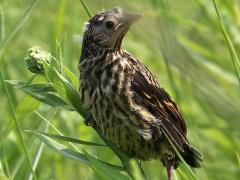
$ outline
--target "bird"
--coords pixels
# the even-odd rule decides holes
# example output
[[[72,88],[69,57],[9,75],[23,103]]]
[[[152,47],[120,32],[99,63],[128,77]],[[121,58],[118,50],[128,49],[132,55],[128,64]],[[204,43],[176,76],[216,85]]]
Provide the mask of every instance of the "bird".
[[[168,179],[173,180],[173,171],[180,165],[181,159],[177,154],[179,154],[189,166],[196,168],[200,167],[203,160],[202,154],[190,144],[187,138],[187,127],[184,119],[175,103],[164,89],[150,70],[136,58],[126,50],[122,48],[122,41],[132,25],[140,19],[143,15],[140,13],[124,12],[119,8],[115,8],[108,10],[99,12],[90,18],[86,26],[82,42],[82,49],[78,66],[80,73],[80,85],[79,89],[80,95],[80,100],[93,118],[89,118],[85,123],[96,128],[110,141],[131,158],[133,158],[144,161],[154,159],[160,160],[166,168]]]

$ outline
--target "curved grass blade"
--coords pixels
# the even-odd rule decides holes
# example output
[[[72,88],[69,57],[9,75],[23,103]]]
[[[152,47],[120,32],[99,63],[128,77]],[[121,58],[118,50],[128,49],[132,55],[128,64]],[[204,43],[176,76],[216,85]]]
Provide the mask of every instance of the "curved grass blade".
[[[84,0],[80,0],[81,3],[89,17],[93,16],[91,14],[91,13]]]
[[[36,172],[36,169],[38,165],[41,155],[42,157],[43,147],[44,149],[44,144],[43,142],[39,142],[39,144],[36,150],[35,154],[33,158],[33,167]],[[57,114],[58,110],[59,109],[52,109],[49,113],[47,118],[49,122],[50,121],[51,121],[56,114]],[[49,124],[46,124],[42,122],[39,127],[38,129],[42,129],[46,132],[47,132],[49,128]],[[28,180],[32,180],[33,178],[32,174],[30,172],[27,179]]]
[[[2,42],[4,38],[5,34],[5,21],[4,17],[3,10],[1,3],[0,4],[0,42]]]
[[[48,91],[46,92],[52,91],[50,92],[55,92],[55,91],[51,84],[49,83],[44,83],[28,84],[27,86],[26,82],[22,81],[14,80],[6,80],[4,81],[12,85],[16,88],[21,89],[28,91],[37,92]]]
[[[13,27],[8,35],[6,36],[5,37],[0,45],[0,55],[2,50],[2,49],[8,44],[18,31],[22,28],[24,24],[27,20],[32,11],[36,4],[37,4],[38,0],[32,0],[29,4],[25,10],[23,14],[16,23]]]
[[[169,135],[164,131],[163,132],[164,136],[166,137],[171,146],[172,146],[178,157],[183,164],[184,169],[185,169],[189,176],[190,177],[195,180],[197,180],[197,179],[194,173],[191,169],[187,164],[183,158],[180,154],[175,146],[170,139]]]
[[[1,151],[0,156],[1,156],[0,163],[0,167],[2,163],[2,165],[5,169],[5,172],[4,172],[6,175],[10,180],[12,179],[12,175],[10,171],[9,165],[7,159],[5,155],[4,142],[4,138],[3,140],[2,136],[0,136],[0,145],[1,143],[0,149],[0,153]],[[1,175],[0,178],[1,180]]]
[[[85,154],[78,152],[74,151],[67,147],[62,144],[58,143],[57,141],[53,140],[45,135],[39,133],[35,131],[31,131],[31,133],[33,133],[35,135],[42,141],[46,144],[52,149],[56,151],[62,155],[69,158],[85,164],[90,165],[91,165],[91,163],[88,159]],[[96,161],[101,161],[99,162],[103,163],[111,168],[115,170],[124,171],[126,170],[123,167],[111,164],[105,162],[95,158]]]
[[[5,82],[7,82],[12,85],[16,88],[23,90],[24,92],[28,94],[32,97],[44,103],[54,107],[61,107],[72,111],[73,109],[67,102],[60,97],[59,97],[57,93],[55,93],[55,89],[53,88],[51,84],[43,83],[39,83],[35,84],[25,85],[27,83],[20,81],[13,80],[9,80]]]
[[[11,100],[9,96],[8,90],[3,79],[1,72],[0,73],[0,79],[1,79],[4,90],[7,96],[8,101],[10,108],[13,119],[17,130],[17,133],[21,143],[21,145],[27,158],[27,161],[33,175],[34,179],[37,179],[37,177],[34,170],[32,166],[31,160],[29,155],[25,144],[23,138],[21,131],[21,129],[16,116]]]
[[[237,55],[237,53],[232,41],[224,25],[221,14],[219,10],[218,6],[216,2],[216,0],[212,0],[216,13],[217,16],[217,20],[219,24],[223,35],[227,44],[231,57],[235,70],[236,74],[237,74],[237,78],[238,78],[240,84],[240,61]]]
[[[100,161],[99,161],[95,158],[89,154],[84,150],[84,152],[86,156],[86,157],[89,161],[90,163],[91,161],[91,165],[90,165],[92,169],[98,173],[103,179],[110,180],[108,179],[117,180],[129,180],[130,178],[130,177],[125,175],[118,171],[114,170],[107,165]]]
[[[35,132],[46,136],[51,138],[63,141],[70,142],[78,144],[86,145],[95,146],[100,146],[107,147],[106,145],[97,143],[89,142],[73,138],[61,135],[51,134],[43,132],[37,131],[35,131]],[[29,132],[29,130],[25,130],[25,132]]]
[[[79,93],[77,89],[63,76],[55,69],[54,68],[54,72],[57,79],[58,77],[58,79],[62,84],[66,92],[66,94],[68,98],[72,104],[75,109],[84,117],[87,117],[87,113],[85,109],[82,106],[80,99]]]
[[[63,66],[63,70],[64,72],[67,76],[72,82],[76,89],[77,88],[79,87],[79,82],[78,78],[74,75],[75,74],[71,72],[68,68],[69,67]]]

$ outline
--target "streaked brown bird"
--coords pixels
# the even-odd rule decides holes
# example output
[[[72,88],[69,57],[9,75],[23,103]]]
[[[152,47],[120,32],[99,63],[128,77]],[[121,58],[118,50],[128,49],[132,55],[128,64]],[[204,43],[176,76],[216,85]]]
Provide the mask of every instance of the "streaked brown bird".
[[[89,20],[83,37],[82,52],[79,63],[80,77],[80,90],[81,100],[85,106],[91,113],[94,119],[88,123],[98,129],[125,153],[131,157],[143,160],[158,159],[162,161],[167,170],[168,178],[173,180],[173,169],[178,167],[180,160],[166,137],[168,137],[186,162],[192,167],[200,167],[202,156],[197,150],[190,145],[186,137],[187,131],[186,124],[176,105],[168,94],[158,82],[150,70],[128,52],[121,48],[122,41],[132,24],[143,16],[137,13],[130,13],[122,12],[118,7],[108,11],[98,13]]]

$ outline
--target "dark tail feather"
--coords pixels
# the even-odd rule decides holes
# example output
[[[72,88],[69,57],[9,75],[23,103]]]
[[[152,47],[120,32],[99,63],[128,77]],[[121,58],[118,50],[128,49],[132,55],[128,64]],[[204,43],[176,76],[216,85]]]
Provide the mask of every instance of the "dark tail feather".
[[[203,155],[195,149],[195,148],[188,144],[184,144],[183,146],[184,150],[183,154],[182,152],[181,154],[183,158],[187,163],[189,165],[192,167],[197,168],[201,167],[201,163],[203,162]]]

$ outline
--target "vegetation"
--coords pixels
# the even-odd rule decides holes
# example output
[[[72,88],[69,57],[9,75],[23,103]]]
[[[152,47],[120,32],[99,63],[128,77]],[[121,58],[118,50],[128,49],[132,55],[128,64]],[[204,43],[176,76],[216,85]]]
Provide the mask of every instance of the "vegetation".
[[[118,6],[127,11],[140,12],[144,14],[143,18],[131,28],[124,42],[124,48],[131,52],[152,70],[161,83],[177,103],[187,122],[189,128],[188,137],[191,143],[204,154],[204,163],[201,169],[190,169],[184,162],[175,174],[175,179],[240,179],[240,129],[239,125],[240,113],[240,17],[240,2],[236,0],[221,1],[217,0],[188,0],[184,1],[170,0],[160,0],[142,1],[136,0],[88,1],[58,0],[46,1],[30,0],[24,1],[16,0],[0,1],[0,125],[0,179],[91,179],[166,179],[165,168],[157,161],[141,162],[141,165],[120,152],[100,134],[90,127],[84,125],[84,118],[88,118],[88,113],[82,108],[78,98],[78,79],[79,73],[77,67],[81,49],[81,41],[84,23],[89,19],[89,15],[103,9],[107,9]],[[40,57],[35,54],[44,55]]]

